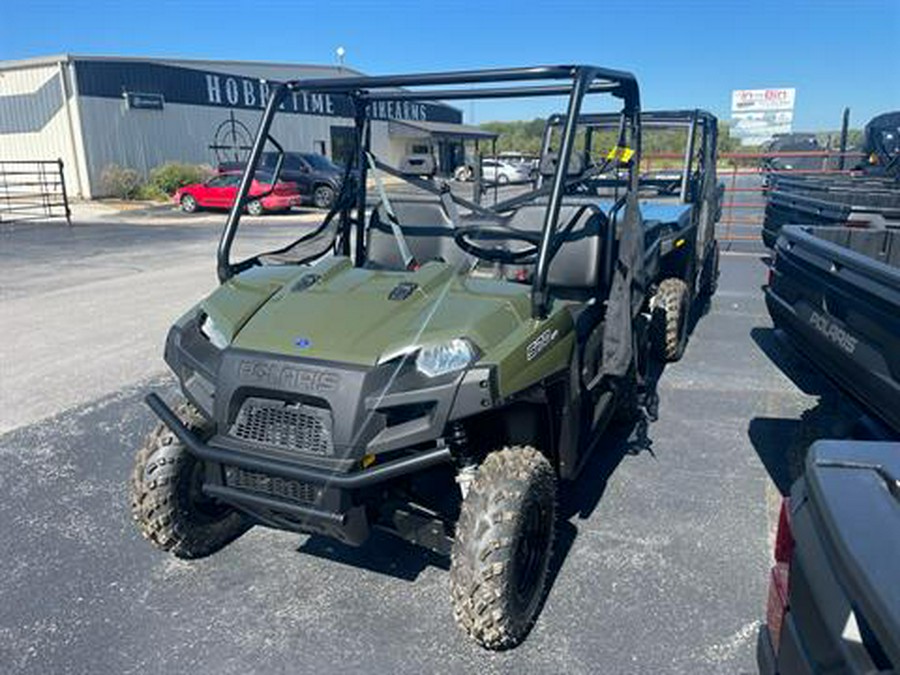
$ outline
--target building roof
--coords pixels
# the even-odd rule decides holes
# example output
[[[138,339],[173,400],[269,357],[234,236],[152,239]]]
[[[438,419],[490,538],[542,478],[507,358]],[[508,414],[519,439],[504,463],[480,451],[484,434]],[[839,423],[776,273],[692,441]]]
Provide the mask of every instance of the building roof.
[[[404,120],[391,120],[389,124],[389,135],[401,137],[432,137],[459,138],[470,140],[494,139],[498,137],[497,133],[469,125],[439,122]]]
[[[0,70],[7,70],[52,65],[62,62],[66,63],[76,61],[117,61],[148,62],[178,64],[196,67],[206,65],[219,66],[272,67],[294,68],[304,70],[320,70],[326,73],[333,73],[341,75],[364,76],[363,72],[344,66],[261,61],[257,60],[232,60],[204,59],[156,56],[123,56],[87,55],[63,53],[15,60],[0,60]]]

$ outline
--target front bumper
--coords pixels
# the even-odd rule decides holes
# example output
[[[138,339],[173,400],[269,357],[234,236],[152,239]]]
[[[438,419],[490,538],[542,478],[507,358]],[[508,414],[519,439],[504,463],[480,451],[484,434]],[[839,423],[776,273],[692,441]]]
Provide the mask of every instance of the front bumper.
[[[443,463],[451,460],[450,450],[445,447],[422,451],[416,454],[366,469],[340,474],[259,455],[212,446],[204,442],[183,424],[171,409],[155,394],[149,394],[146,398],[147,404],[186,447],[194,455],[201,460],[235,466],[276,476],[294,479],[347,490],[366,488]]]
[[[412,361],[367,367],[234,348],[215,349],[199,329],[200,314],[175,325],[168,335],[165,359],[180,381],[184,394],[216,428],[215,436],[200,438],[186,428],[158,396],[148,396],[147,403],[193,454],[209,467],[203,486],[208,493],[251,514],[260,522],[283,529],[321,532],[354,544],[365,537],[368,517],[377,517],[383,484],[451,460],[445,439],[448,424],[483,412],[493,406],[497,398],[493,367],[477,365],[467,370],[432,379],[417,374]]]
[[[248,513],[264,524],[282,529],[319,532],[352,544],[359,544],[369,535],[369,515],[363,503],[357,503],[352,494],[451,461],[449,448],[441,447],[425,450],[374,466],[344,473],[338,473],[248,452],[242,452],[216,446],[204,441],[184,425],[175,413],[154,393],[146,397],[147,404],[193,455],[207,465],[203,488],[205,492]],[[309,497],[296,499],[299,490]],[[239,477],[240,484],[235,486],[233,477]]]

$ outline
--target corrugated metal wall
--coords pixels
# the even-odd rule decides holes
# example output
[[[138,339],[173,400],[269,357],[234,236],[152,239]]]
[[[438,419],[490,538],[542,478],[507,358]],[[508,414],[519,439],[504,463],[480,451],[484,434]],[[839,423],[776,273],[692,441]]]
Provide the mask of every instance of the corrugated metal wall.
[[[100,177],[104,169],[112,164],[135,169],[146,175],[155,167],[169,161],[176,161],[214,165],[227,157],[218,155],[215,147],[234,143],[229,131],[235,127],[242,142],[251,143],[261,114],[255,111],[221,109],[178,104],[166,104],[163,110],[129,109],[125,102],[102,98],[80,97],[79,105],[92,194],[96,196],[102,193]],[[271,132],[286,150],[314,152],[319,141],[325,144],[326,152],[330,152],[330,127],[353,125],[349,119],[284,114],[277,116]]]
[[[0,70],[0,160],[51,160],[62,159],[65,167],[65,178],[70,195],[77,196],[79,180],[63,91],[61,77],[60,66],[56,64],[6,70]],[[70,111],[74,99],[69,97]]]
[[[70,195],[104,197],[103,172],[110,164],[135,169],[146,176],[155,167],[169,161],[210,164],[230,159],[222,147],[235,144],[235,129],[239,145],[250,146],[261,114],[260,78],[269,82],[297,78],[331,77],[357,74],[335,68],[218,62],[83,58],[75,57],[60,69],[59,63],[0,64],[0,159],[63,159]],[[294,96],[292,110],[276,117],[272,133],[287,151],[331,153],[331,128],[352,126],[352,120],[335,100],[333,110],[316,110],[315,103],[303,98],[301,108]],[[373,121],[372,149],[389,163],[397,165],[406,151],[406,138],[391,139],[387,121]],[[162,109],[129,108],[125,93],[163,97]],[[429,115],[461,117],[459,111],[442,105],[430,106]],[[70,93],[67,106],[63,91]]]

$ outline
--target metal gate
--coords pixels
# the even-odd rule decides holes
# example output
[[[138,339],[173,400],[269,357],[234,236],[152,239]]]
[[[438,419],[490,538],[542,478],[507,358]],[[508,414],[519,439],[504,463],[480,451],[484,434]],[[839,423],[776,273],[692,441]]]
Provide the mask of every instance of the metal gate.
[[[55,160],[0,160],[0,222],[17,222],[63,218],[71,226],[71,218],[64,177],[62,159]]]
[[[720,182],[724,184],[722,216],[717,225],[716,237],[726,251],[739,245],[754,248],[757,243],[762,247],[762,228],[769,185],[768,177],[777,174],[804,175],[850,175],[853,171],[839,167],[854,166],[863,156],[860,152],[818,151],[747,152],[721,153],[718,158],[717,174]],[[658,165],[675,160],[681,161],[684,157],[679,153],[654,153],[642,158],[643,172],[651,173],[655,159]]]
[[[771,187],[768,177],[776,175],[851,175],[851,170],[837,167],[844,165],[852,166],[863,156],[857,152],[824,151],[785,151],[779,152],[725,153],[719,158],[731,166],[719,168],[719,176],[725,185],[722,218],[719,223],[718,238],[728,246],[733,242],[760,242],[767,194]]]

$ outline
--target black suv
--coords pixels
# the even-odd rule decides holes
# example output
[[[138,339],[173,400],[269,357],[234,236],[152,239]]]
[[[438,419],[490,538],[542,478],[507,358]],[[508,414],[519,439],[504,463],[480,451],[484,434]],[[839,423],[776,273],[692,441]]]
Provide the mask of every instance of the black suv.
[[[823,150],[814,134],[808,133],[789,133],[787,134],[778,134],[770,141],[763,146],[763,153],[774,155],[785,153],[783,157],[768,157],[763,160],[763,166],[764,170],[783,171],[797,170],[802,171],[814,171],[823,169],[823,157],[807,156],[796,153],[819,152]]]
[[[340,187],[344,170],[325,156],[313,153],[285,152],[280,178],[282,180],[296,183],[305,202],[324,209],[330,208]],[[265,170],[274,170],[278,156],[278,152],[263,152],[258,167]],[[246,162],[224,162],[219,164],[218,171],[243,171]]]

